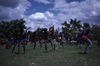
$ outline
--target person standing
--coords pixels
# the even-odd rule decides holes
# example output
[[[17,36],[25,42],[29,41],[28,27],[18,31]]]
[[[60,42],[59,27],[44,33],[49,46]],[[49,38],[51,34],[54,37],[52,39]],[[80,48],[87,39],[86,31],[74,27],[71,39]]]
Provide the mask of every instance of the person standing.
[[[81,40],[82,34],[82,29],[80,28],[78,28],[77,33],[77,39],[76,37],[77,41],[77,45],[81,50],[82,44],[82,38]]]
[[[44,41],[45,45],[45,51],[47,51],[47,45],[48,37],[48,33],[47,28],[44,28],[43,32],[42,33],[42,37]]]

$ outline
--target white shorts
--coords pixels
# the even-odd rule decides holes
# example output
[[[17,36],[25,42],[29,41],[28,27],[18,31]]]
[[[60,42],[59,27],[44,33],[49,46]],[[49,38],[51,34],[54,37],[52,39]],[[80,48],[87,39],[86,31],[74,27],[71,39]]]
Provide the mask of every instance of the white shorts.
[[[57,43],[56,39],[54,39],[50,42],[54,45],[58,44]]]

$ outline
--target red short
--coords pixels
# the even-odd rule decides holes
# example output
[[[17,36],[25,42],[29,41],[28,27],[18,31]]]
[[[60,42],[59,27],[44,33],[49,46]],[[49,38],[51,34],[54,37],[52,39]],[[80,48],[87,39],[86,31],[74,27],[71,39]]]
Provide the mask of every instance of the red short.
[[[82,39],[83,41],[87,41],[88,39],[88,37],[84,35],[83,34]]]

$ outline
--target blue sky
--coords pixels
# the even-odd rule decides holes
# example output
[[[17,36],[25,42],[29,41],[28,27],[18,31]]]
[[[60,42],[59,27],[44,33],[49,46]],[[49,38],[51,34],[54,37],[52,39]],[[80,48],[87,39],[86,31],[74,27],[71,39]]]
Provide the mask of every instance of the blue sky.
[[[100,25],[100,0],[8,0],[10,1],[4,0],[0,0],[0,21],[4,20],[8,21],[10,20],[24,18],[26,22],[25,24],[27,27],[31,27],[33,31],[36,30],[37,27],[41,27],[46,28],[44,27],[48,28],[53,25],[55,26],[55,28],[61,27],[61,23],[65,21],[70,21],[70,19],[74,19],[76,18],[77,20],[81,20],[82,24],[83,22],[87,22],[91,24],[95,24]]]
[[[31,7],[29,7],[29,9],[27,9],[26,13],[27,11],[26,15],[31,15],[33,13],[40,12],[44,12],[50,9],[51,8],[53,8],[53,4],[52,3],[48,4],[40,3],[42,2],[37,2],[33,0],[29,0],[31,3]]]

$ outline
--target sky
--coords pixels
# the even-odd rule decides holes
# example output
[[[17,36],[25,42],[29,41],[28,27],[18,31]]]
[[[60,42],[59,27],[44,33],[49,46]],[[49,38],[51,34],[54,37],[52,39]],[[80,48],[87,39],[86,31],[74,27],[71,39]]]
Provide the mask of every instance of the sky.
[[[65,21],[69,22],[71,20],[69,19],[74,19],[81,20],[82,24],[83,22],[87,22],[91,24],[95,24],[100,25],[100,0],[0,0],[0,21],[5,20],[3,21],[8,21],[16,19],[24,18],[25,22],[26,21],[25,25],[27,26],[25,27],[31,27],[30,31],[31,29],[32,31],[36,30],[38,27],[43,28],[49,28],[49,27],[54,25],[55,28],[61,27],[61,23],[63,23]]]

